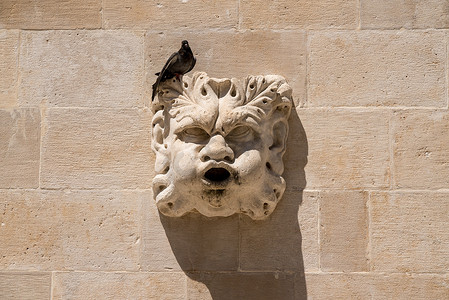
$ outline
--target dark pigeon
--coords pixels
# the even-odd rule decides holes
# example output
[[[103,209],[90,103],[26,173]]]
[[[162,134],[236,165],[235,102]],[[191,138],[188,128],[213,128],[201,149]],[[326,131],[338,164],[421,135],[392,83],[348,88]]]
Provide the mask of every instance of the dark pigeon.
[[[164,66],[161,72],[155,73],[158,77],[156,81],[152,87],[152,102],[157,93],[160,82],[164,82],[165,80],[170,79],[176,76],[179,81],[181,76],[185,74],[192,70],[196,63],[196,59],[193,54],[190,48],[187,40],[183,40],[182,45],[179,51],[172,54],[167,61]]]

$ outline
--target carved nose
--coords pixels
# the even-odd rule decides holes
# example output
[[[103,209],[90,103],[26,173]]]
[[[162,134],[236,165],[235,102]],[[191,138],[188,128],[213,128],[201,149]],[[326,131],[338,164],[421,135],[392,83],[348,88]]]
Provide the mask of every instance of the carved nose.
[[[211,160],[220,161],[224,160],[229,162],[233,161],[234,157],[233,151],[227,144],[223,136],[218,134],[211,137],[208,143],[200,152],[200,157],[203,162]]]

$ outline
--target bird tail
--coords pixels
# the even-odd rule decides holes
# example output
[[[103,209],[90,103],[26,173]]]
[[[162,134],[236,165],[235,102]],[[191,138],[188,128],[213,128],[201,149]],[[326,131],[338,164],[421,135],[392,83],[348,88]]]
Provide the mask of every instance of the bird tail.
[[[154,99],[157,93],[159,85],[161,80],[161,76],[159,75],[156,81],[152,86],[152,101],[154,101]]]
[[[152,87],[152,101],[154,101],[155,96],[156,96],[158,84],[158,81],[155,81],[157,82],[153,84]]]

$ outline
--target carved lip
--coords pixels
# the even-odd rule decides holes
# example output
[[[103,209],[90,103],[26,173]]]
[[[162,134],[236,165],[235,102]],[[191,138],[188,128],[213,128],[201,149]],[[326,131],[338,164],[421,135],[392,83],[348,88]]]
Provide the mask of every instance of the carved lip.
[[[231,182],[233,177],[233,173],[235,173],[230,166],[222,162],[216,163],[212,163],[208,164],[206,168],[205,168],[201,177],[202,182],[210,189],[216,190],[221,189],[225,187]]]

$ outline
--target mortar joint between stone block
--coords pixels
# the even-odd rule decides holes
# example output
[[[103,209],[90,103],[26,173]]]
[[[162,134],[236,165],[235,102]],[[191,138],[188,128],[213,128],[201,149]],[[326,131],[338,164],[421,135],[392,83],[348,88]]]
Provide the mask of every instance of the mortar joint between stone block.
[[[372,192],[370,191],[368,192],[367,207],[367,212],[368,216],[367,216],[368,235],[367,250],[368,270],[370,272],[373,270],[372,255],[372,207],[371,203],[372,199]]]
[[[357,30],[361,30],[361,0],[358,0],[356,4],[357,6]]]
[[[394,160],[394,139],[395,141],[394,134],[393,122],[394,118],[394,111],[391,111],[390,114],[388,122],[388,140],[389,146],[388,144],[389,154],[389,165],[388,163],[389,171],[389,190],[395,189],[394,188],[396,184],[395,181]]]
[[[321,261],[321,193],[319,190],[317,193],[317,218],[317,234],[318,252],[318,271],[321,272],[322,272]]]
[[[446,34],[445,42],[446,58],[446,62],[445,69],[446,69],[444,73],[446,81],[445,80],[446,88],[446,94],[445,92],[446,98],[446,109],[449,109],[449,80],[448,76],[449,68],[449,64],[448,60],[449,58],[448,47],[447,43],[448,45],[447,31]]]

